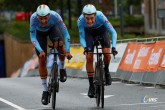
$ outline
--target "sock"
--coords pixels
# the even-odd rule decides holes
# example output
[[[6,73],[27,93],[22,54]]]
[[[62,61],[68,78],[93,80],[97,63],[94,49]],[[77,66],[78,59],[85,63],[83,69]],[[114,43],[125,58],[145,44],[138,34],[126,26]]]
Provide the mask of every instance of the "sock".
[[[88,77],[89,81],[89,84],[92,85],[93,85],[93,79],[95,78],[91,77]]]
[[[42,91],[48,91],[47,80],[48,79],[41,79],[42,81],[43,88],[44,90]]]
[[[64,61],[60,61],[59,69],[60,67],[60,69],[64,69]]]
[[[105,71],[109,72],[109,64],[105,64],[105,69],[104,67]]]

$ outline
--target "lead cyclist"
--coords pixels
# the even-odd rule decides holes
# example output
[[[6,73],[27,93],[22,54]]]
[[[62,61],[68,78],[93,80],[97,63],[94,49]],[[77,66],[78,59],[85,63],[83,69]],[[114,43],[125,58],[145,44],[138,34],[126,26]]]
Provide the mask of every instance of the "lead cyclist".
[[[30,35],[31,41],[35,47],[36,52],[39,59],[39,72],[41,80],[42,80],[43,90],[41,101],[43,105],[47,105],[48,103],[48,93],[47,74],[48,74],[46,66],[46,62],[45,62],[47,59],[46,54],[47,56],[47,37],[48,35],[50,39],[59,53],[60,65],[60,80],[61,82],[65,82],[67,78],[66,70],[64,67],[65,57],[66,56],[69,59],[73,58],[72,57],[72,55],[70,53],[70,36],[68,32],[67,28],[63,22],[62,18],[61,17],[57,12],[50,10],[50,9],[47,5],[41,4],[43,5],[39,5],[36,11],[36,12],[33,13],[30,19]],[[64,49],[64,45],[62,37],[62,35],[63,35],[65,43],[66,49]],[[64,54],[66,54],[64,56],[60,54]],[[59,48],[58,45],[58,40],[59,42]],[[61,30],[61,34],[60,32]]]
[[[86,54],[86,68],[89,82],[89,86],[88,95],[90,98],[94,98],[95,92],[94,92],[95,90],[93,82],[94,73],[93,60],[93,54],[87,52],[93,52],[94,50],[94,46],[93,42],[95,41],[95,37],[98,36],[102,37],[103,39],[101,42],[102,49],[103,53],[110,53],[110,51],[111,49],[112,54],[115,55],[119,52],[116,51],[116,46],[117,34],[115,30],[104,14],[100,11],[97,11],[94,5],[90,4],[84,5],[82,13],[78,19],[78,26],[80,39],[80,43],[84,49],[84,54]],[[111,76],[109,70],[109,66],[111,58],[110,54],[104,54],[104,60],[103,58],[104,63],[104,67],[106,80],[106,85],[111,85],[112,79],[111,81]],[[109,33],[110,33],[112,38],[112,48],[110,49],[110,38],[108,34]]]

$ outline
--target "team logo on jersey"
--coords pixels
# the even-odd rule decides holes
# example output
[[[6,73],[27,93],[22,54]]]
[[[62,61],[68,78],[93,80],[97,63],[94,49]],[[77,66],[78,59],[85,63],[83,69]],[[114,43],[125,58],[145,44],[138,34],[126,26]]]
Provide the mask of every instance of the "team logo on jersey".
[[[32,43],[35,47],[36,44],[36,41],[32,41]]]
[[[108,28],[112,28],[112,25],[109,25]]]
[[[60,23],[63,24],[63,22],[64,21],[60,20]]]
[[[67,39],[68,42],[70,42],[70,39]]]
[[[108,23],[110,21],[106,20],[105,19],[105,23]]]
[[[81,18],[78,19],[80,23],[81,19]]]
[[[99,16],[103,17],[103,15],[101,15]]]
[[[66,26],[64,26],[63,25],[62,30],[65,30],[66,28]]]

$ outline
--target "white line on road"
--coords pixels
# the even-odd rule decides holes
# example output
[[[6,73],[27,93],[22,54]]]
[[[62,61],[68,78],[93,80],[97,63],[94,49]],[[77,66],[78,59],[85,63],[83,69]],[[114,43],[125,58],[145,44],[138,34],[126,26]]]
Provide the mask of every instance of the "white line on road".
[[[13,104],[13,103],[6,100],[2,98],[0,98],[0,101],[5,103],[19,110],[25,110],[25,109],[17,105]]]
[[[122,82],[115,81],[114,83],[112,80],[112,84],[118,84]]]
[[[154,87],[144,87],[147,88],[156,88]]]
[[[115,95],[104,95],[104,98],[108,98],[113,96]],[[87,93],[79,93],[82,95],[86,97],[87,95]]]

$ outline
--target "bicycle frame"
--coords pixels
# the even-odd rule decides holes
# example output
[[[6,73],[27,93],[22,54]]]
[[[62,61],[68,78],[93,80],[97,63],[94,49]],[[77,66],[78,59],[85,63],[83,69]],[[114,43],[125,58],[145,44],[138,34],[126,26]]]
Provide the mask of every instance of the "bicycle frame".
[[[56,101],[56,92],[59,92],[59,80],[58,76],[59,78],[58,72],[58,68],[57,59],[58,53],[56,49],[54,48],[54,44],[53,46],[48,46],[52,49],[50,49],[50,54],[53,54],[54,55],[54,60],[53,65],[51,69],[51,74],[50,74],[48,86],[49,90],[49,102],[50,104],[50,99],[52,95],[52,108],[55,109]],[[59,39],[58,41],[58,46],[59,44]],[[53,49],[53,53],[52,52]]]
[[[99,52],[99,49],[102,49],[102,47],[100,48],[98,47],[100,44],[99,40],[101,39],[102,41],[102,38],[101,37],[97,37],[95,42],[94,43],[94,44],[96,48],[96,53],[92,53],[97,55],[97,59],[95,65],[95,73],[94,77],[95,93],[96,103],[99,108],[100,102],[101,100],[101,107],[104,108],[104,88],[106,80],[105,78],[105,74],[103,66],[102,54],[112,54],[110,53],[105,53]]]

